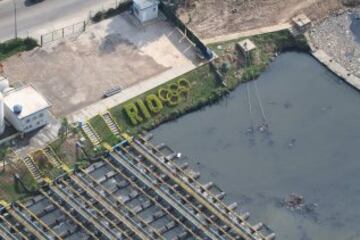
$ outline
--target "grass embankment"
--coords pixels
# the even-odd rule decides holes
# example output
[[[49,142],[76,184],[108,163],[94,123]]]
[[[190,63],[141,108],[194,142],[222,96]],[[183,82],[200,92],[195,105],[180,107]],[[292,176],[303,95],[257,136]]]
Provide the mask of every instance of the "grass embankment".
[[[119,105],[109,110],[119,125],[126,131],[134,135],[139,133],[144,130],[151,130],[160,124],[174,119],[186,113],[200,108],[211,103],[215,102],[232,90],[239,84],[256,78],[263,72],[274,57],[275,53],[280,53],[287,50],[308,51],[308,47],[304,38],[294,39],[288,31],[283,31],[272,33],[251,37],[251,40],[257,45],[257,49],[251,54],[251,62],[245,63],[234,44],[242,39],[219,43],[208,46],[215,51],[219,57],[213,63],[217,67],[219,75],[214,72],[211,68],[209,63],[184,75],[170,81],[170,82]],[[157,94],[160,89],[168,86],[172,83],[176,83],[180,79],[186,79],[190,84],[190,91],[186,98],[182,99],[175,107],[168,104],[163,104],[163,108],[160,113],[151,115],[151,117],[142,122],[137,125],[132,124],[125,110],[125,106],[132,103],[138,99],[144,100],[149,94]],[[102,120],[99,116],[89,121],[105,142],[114,143],[114,136],[106,128]],[[224,84],[219,81],[219,76]]]
[[[235,45],[238,42],[246,38],[242,38],[220,43],[210,44],[209,47],[220,57],[216,62],[220,69],[222,69],[224,64],[230,67],[229,68],[225,75],[227,87],[231,90],[237,86],[240,83],[255,79],[259,77],[261,73],[265,71],[268,65],[274,57],[275,54],[291,50],[298,51],[307,52],[309,51],[309,47],[304,37],[302,37],[295,39],[288,30],[254,36],[249,38],[255,43],[257,49],[251,53],[251,62],[247,64],[244,63],[244,59],[240,57]]]
[[[15,181],[15,175],[17,174],[18,176],[25,185],[28,190],[33,190],[37,189],[37,184],[30,173],[25,166],[22,161],[15,161],[14,151],[13,153],[8,147],[3,145],[0,149],[0,181],[1,185],[0,192],[0,200],[5,200],[10,202],[25,198],[25,197],[29,196],[29,192],[24,189],[19,182]]]
[[[39,168],[42,175],[42,176],[47,177],[51,179],[54,179],[63,173],[63,172],[61,169],[57,168],[52,164],[48,158],[43,152],[39,150],[32,153],[32,158],[33,158],[35,163]]]
[[[111,109],[110,111],[117,122],[125,131],[135,135],[144,130],[149,130],[157,126],[161,123],[172,120],[201,105],[205,105],[214,100],[219,96],[217,90],[220,85],[216,81],[215,77],[211,72],[208,64],[207,64],[182,76],[172,80],[168,83],[147,92],[135,98],[138,99],[143,99],[150,94],[157,94],[159,89],[167,86],[171,83],[176,82],[181,79],[186,79],[190,84],[190,91],[187,97],[182,99],[179,104],[175,106],[171,106],[168,104],[163,104],[163,108],[159,114],[154,115],[146,121],[136,126],[132,125],[129,121],[127,114],[125,113],[124,106],[134,101],[133,99]]]
[[[109,128],[102,117],[99,115],[95,116],[97,117],[92,118],[89,122],[94,129],[98,134],[101,139],[112,146],[116,144],[120,141],[120,138],[114,135]]]
[[[236,43],[243,39],[238,39],[226,42],[213,44],[208,46],[220,57],[212,62],[217,69],[212,69],[209,63],[181,76],[165,84],[117,106],[109,110],[117,122],[126,132],[135,135],[144,130],[150,130],[167,121],[173,120],[185,114],[217,101],[232,90],[241,83],[257,78],[267,67],[277,53],[279,53],[290,50],[301,51],[309,51],[305,38],[294,39],[288,31],[280,31],[280,32],[265,34],[256,36],[249,38],[256,44],[257,49],[251,53],[251,62],[245,62],[245,58],[241,55],[236,47]],[[126,106],[135,102],[140,98],[144,103],[147,96],[151,94],[157,94],[161,88],[167,87],[173,83],[175,83],[180,79],[186,79],[190,84],[190,91],[186,98],[184,98],[175,106],[164,103],[161,111],[157,114],[151,114],[151,118],[146,118],[144,113],[142,117],[146,120],[136,125],[132,124],[125,110]],[[92,125],[105,142],[113,143],[114,139],[105,129],[104,125],[97,117],[90,121]]]
[[[309,51],[305,38],[294,39],[288,31],[279,32],[260,35],[250,38],[256,44],[257,48],[251,55],[251,62],[245,62],[245,58],[241,55],[236,47],[236,43],[243,39],[236,39],[231,41],[213,44],[209,46],[219,57],[210,64],[206,64],[196,69],[170,81],[163,85],[142,94],[109,110],[117,124],[125,131],[133,135],[137,135],[144,130],[148,131],[167,121],[173,120],[187,113],[201,108],[217,101],[228,93],[241,83],[257,78],[263,72],[274,57],[276,53],[280,53],[288,50]],[[189,91],[185,96],[181,96],[180,101],[176,104],[170,104],[166,101],[161,104],[160,111],[152,111],[147,100],[150,95],[160,96],[159,91],[164,88],[168,89],[175,83],[177,83],[184,78],[189,83]],[[112,145],[120,140],[110,130],[104,121],[99,115],[88,121],[101,138],[103,143],[105,142]],[[130,105],[136,106],[139,111],[139,116],[143,119],[135,124],[133,124],[126,109]]]
[[[31,196],[31,194],[25,191],[20,184],[15,182],[14,177],[9,175],[7,172],[1,172],[0,175],[1,188],[0,193],[0,198],[1,200],[5,200],[9,202],[11,202],[27,198],[27,197]],[[38,188],[37,184],[30,173],[25,173],[25,174],[21,176],[21,180],[25,183],[27,188],[34,190]]]
[[[38,46],[37,41],[31,38],[27,38],[23,39],[17,38],[19,39],[14,39],[0,43],[0,61],[1,61],[7,58],[20,52],[32,50],[34,48]]]
[[[21,180],[25,185],[28,190],[34,190],[38,188],[38,186],[34,179],[28,170],[22,164],[22,162],[14,164],[16,165],[12,166],[8,166],[4,168],[0,171],[0,181],[1,185],[0,192],[0,200],[5,200],[10,202],[25,198],[30,196],[30,193],[25,190],[20,183],[15,181],[15,174],[18,174]]]

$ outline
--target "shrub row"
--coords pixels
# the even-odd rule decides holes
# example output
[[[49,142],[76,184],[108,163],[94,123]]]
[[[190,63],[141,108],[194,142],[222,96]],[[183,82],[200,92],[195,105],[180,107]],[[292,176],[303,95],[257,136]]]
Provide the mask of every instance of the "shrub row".
[[[164,87],[159,87],[156,94],[153,93],[146,95],[144,99],[139,98],[132,102],[125,104],[124,109],[125,113],[131,124],[135,126],[151,118],[153,114],[157,114],[161,112],[165,104],[170,107],[174,107],[178,105],[182,100],[186,99],[190,90],[190,82],[183,78],[176,82],[170,83]]]
[[[102,21],[102,20],[110,18],[114,16],[122,13],[130,9],[133,3],[133,1],[131,0],[129,0],[125,2],[119,4],[117,8],[110,8],[109,10],[105,11],[100,11],[98,12],[91,18],[92,22],[96,23]]]
[[[0,43],[0,60],[2,60],[11,56],[19,52],[32,50],[34,48],[38,46],[38,45],[37,41],[31,38],[24,38],[26,39],[16,38],[18,39],[14,39]]]

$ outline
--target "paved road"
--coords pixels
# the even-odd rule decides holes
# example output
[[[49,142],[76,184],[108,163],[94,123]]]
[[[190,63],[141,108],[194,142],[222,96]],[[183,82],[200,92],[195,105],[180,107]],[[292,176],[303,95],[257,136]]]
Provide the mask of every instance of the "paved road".
[[[18,31],[20,37],[25,37],[29,35],[38,38],[41,33],[45,33],[57,28],[65,26],[77,22],[82,21],[88,18],[90,10],[95,11],[111,5],[115,5],[116,0],[45,0],[42,2],[28,6],[27,5],[25,0],[0,0],[0,42],[14,37],[14,6],[13,1],[15,1],[17,7]]]
[[[241,32],[228,34],[222,35],[216,37],[205,39],[202,41],[206,44],[211,44],[221,42],[229,41],[245,37],[250,37],[255,35],[259,35],[261,34],[275,32],[291,28],[291,24],[289,23],[283,23],[279,24],[276,24],[276,25],[259,28]]]

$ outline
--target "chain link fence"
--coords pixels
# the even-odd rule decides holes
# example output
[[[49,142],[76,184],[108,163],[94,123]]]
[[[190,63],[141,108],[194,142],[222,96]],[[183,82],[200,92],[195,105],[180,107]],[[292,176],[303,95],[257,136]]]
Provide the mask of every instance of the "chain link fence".
[[[53,31],[45,34],[41,35],[40,40],[40,45],[43,46],[46,44],[69,37],[76,36],[80,34],[86,30],[86,21],[84,21],[82,22],[77,23],[58,29]]]

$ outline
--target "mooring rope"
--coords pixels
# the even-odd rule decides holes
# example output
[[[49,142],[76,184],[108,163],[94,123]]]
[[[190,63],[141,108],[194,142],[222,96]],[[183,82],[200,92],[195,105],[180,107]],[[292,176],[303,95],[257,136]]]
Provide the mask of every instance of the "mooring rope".
[[[266,116],[265,113],[261,97],[260,96],[260,95],[257,84],[256,79],[254,82],[255,87],[255,91],[256,95],[260,108],[264,122],[267,123],[268,121]]]

